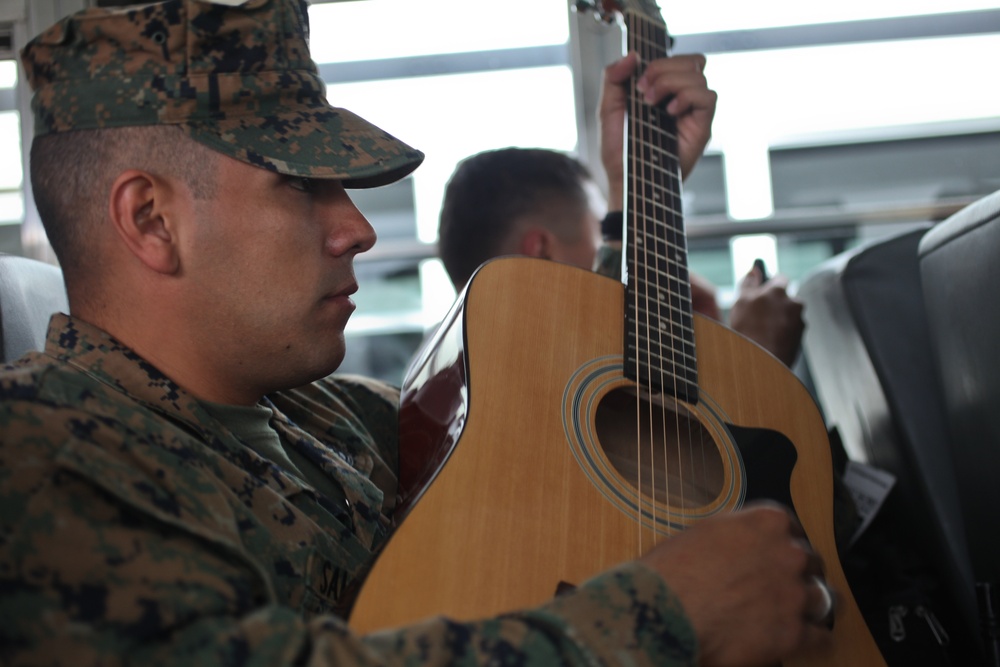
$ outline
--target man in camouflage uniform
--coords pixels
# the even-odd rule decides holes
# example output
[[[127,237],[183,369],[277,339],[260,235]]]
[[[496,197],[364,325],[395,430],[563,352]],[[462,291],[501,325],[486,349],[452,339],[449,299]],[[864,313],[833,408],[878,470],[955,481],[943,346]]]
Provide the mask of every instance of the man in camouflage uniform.
[[[17,665],[554,664],[752,664],[771,661],[827,635],[804,617],[817,595],[804,576],[820,567],[785,512],[765,507],[707,522],[540,608],[472,624],[433,619],[414,627],[358,638],[342,620],[358,580],[387,534],[396,493],[396,390],[368,380],[328,377],[344,359],[344,326],[353,310],[353,256],[373,246],[374,232],[346,195],[345,188],[378,186],[416,169],[423,155],[349,112],[329,106],[306,44],[306,3],[302,0],[172,0],[118,10],[90,9],[69,17],[31,42],[21,56],[33,89],[37,135],[32,148],[32,181],[42,218],[64,271],[72,316],[54,315],[44,352],[30,353],[0,374],[0,663]]]

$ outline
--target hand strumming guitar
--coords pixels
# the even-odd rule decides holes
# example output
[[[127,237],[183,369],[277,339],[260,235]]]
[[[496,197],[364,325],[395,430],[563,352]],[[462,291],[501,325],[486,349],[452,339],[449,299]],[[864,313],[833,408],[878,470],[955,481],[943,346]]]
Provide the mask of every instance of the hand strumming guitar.
[[[820,646],[830,641],[830,632],[818,618],[825,617],[831,598],[825,596],[815,577],[822,577],[822,560],[808,546],[801,528],[790,512],[775,504],[754,504],[743,511],[702,520],[682,533],[661,543],[640,560],[661,574],[681,601],[698,638],[701,665],[772,665],[801,651]]]

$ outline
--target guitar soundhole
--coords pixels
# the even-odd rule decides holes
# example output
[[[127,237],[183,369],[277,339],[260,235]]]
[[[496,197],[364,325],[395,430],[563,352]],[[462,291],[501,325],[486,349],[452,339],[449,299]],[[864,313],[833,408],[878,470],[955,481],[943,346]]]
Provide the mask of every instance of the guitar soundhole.
[[[595,417],[595,427],[602,448],[616,470],[643,494],[681,510],[703,507],[718,499],[724,485],[724,467],[718,448],[710,431],[681,404],[668,397],[662,402],[638,397],[632,389],[620,388],[611,391],[600,400]]]

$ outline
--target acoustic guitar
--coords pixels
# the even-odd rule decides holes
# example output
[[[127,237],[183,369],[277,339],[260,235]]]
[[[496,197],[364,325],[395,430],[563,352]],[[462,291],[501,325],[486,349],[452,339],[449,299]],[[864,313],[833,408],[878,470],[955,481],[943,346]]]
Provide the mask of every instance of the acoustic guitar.
[[[782,363],[750,340],[691,310],[675,122],[663,109],[647,105],[632,90],[626,131],[627,165],[624,261],[627,277],[621,282],[546,260],[504,257],[481,266],[413,365],[403,387],[400,416],[400,491],[396,528],[363,584],[348,622],[362,633],[411,623],[436,614],[466,621],[545,603],[564,585],[579,583],[623,561],[636,558],[658,542],[708,516],[736,510],[754,499],[774,499],[793,509],[826,567],[826,580],[839,594],[830,647],[790,664],[845,667],[885,665],[852,596],[838,558],[833,531],[833,472],[827,431],[810,394]],[[668,37],[657,7],[647,1],[604,2],[603,13],[624,18],[629,46],[647,62],[667,55]]]

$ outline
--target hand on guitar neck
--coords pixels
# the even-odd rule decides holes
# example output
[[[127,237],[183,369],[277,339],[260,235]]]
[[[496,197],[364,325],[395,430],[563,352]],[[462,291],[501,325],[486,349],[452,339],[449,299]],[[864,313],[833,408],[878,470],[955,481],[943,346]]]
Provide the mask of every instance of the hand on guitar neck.
[[[667,109],[677,121],[679,158],[682,175],[685,179],[695,167],[711,136],[711,127],[717,103],[717,93],[708,88],[704,74],[705,56],[700,54],[686,54],[655,60],[647,65],[640,78],[639,85],[645,92],[646,100],[653,105],[667,102]],[[620,207],[623,200],[624,166],[622,162],[624,151],[623,129],[626,115],[626,84],[634,75],[639,64],[638,54],[631,53],[605,68],[599,111],[601,130],[601,160],[608,178],[611,208]]]
[[[637,82],[648,104],[663,104],[676,121],[678,157],[682,177],[686,178],[695,167],[709,141],[717,100],[717,94],[708,87],[703,71],[706,61],[702,54],[685,54],[654,60],[647,65]],[[729,326],[759,344],[789,367],[796,359],[803,331],[802,303],[787,294],[787,278],[780,276],[769,278],[756,267],[740,283],[738,296],[730,311]],[[599,113],[601,125],[601,161],[608,178],[610,210],[620,210],[624,200],[623,128],[625,124],[627,93],[626,87],[639,65],[639,59],[634,52],[605,68]],[[713,284],[692,272],[690,276],[693,310],[722,322]]]
[[[739,512],[704,520],[657,546],[640,560],[663,576],[671,589],[680,599],[698,638],[701,665],[763,665],[774,664],[798,653],[824,646],[830,641],[830,632],[818,618],[824,617],[829,600],[814,578],[822,575],[822,561],[809,547],[798,524],[790,512],[775,504],[758,504]]]

